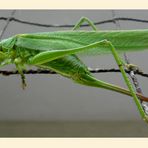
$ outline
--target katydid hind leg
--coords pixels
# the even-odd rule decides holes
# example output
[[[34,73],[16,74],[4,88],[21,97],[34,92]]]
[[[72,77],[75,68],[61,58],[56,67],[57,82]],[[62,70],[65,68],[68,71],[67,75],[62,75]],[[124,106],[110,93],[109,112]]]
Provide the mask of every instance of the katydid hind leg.
[[[111,43],[112,42],[110,42],[106,40],[101,40],[103,41],[96,42],[92,44],[88,45],[87,45],[83,47],[73,49],[59,50],[54,51],[56,50],[54,50],[41,53],[37,55],[30,60],[30,64],[36,65],[40,65],[51,61],[68,55],[75,54],[75,53],[90,49],[94,48],[99,47],[100,44],[106,46],[111,50],[114,57],[120,69],[122,74],[129,89],[131,93],[134,98],[137,98],[137,96],[135,94],[134,89],[133,89],[131,84],[124,70],[122,62],[119,57],[114,47]],[[139,105],[139,101],[136,99],[135,99],[136,103],[140,109],[141,109]]]
[[[30,64],[37,65],[38,65],[49,62],[56,59],[69,55],[86,50],[94,48],[98,48],[101,45],[106,46],[111,50],[120,69],[124,78],[129,89],[132,95],[133,96],[137,98],[137,96],[136,96],[131,84],[127,76],[126,75],[126,74],[123,67],[122,62],[119,57],[114,47],[111,43],[112,42],[110,42],[106,40],[101,40],[103,41],[96,42],[92,44],[88,45],[78,48],[73,49],[59,50],[54,51],[56,50],[54,50],[41,53],[32,58]],[[136,103],[138,106],[141,111],[141,108],[139,104],[139,100],[135,99]]]
[[[56,51],[52,50],[54,51],[50,51],[44,52],[39,54],[34,57],[30,61],[29,60],[30,64],[37,65],[35,66],[39,65],[49,62],[62,57],[72,54],[82,51],[94,48],[99,47],[100,44],[106,46],[110,47],[109,48],[112,52],[120,69],[121,70],[122,68],[122,74],[124,73],[125,76],[123,77],[127,77],[126,75],[124,70],[122,66],[122,62],[118,56],[115,50],[115,49],[111,43],[106,40],[104,40],[97,42],[93,43],[93,44],[78,48],[72,49],[60,50]],[[126,78],[126,84],[127,82],[129,86],[129,82],[128,78]]]
[[[33,62],[35,65],[36,61],[39,62],[37,65],[42,63],[42,64],[53,60],[54,58],[57,59],[61,57],[62,57],[72,54],[85,50],[90,49],[95,47],[99,47],[100,43],[101,44],[105,46],[108,46],[110,50],[111,50],[114,57],[120,69],[126,83],[130,91],[130,92],[132,95],[139,110],[142,117],[145,118],[145,114],[138,99],[134,90],[131,83],[130,82],[124,70],[122,62],[119,57],[114,47],[111,43],[112,42],[110,42],[106,40],[102,40],[102,41],[97,42],[90,45],[89,45],[82,47],[74,49],[59,51],[52,51],[52,55],[51,52],[48,52],[48,54],[44,54],[40,53],[42,54],[38,57],[35,57],[36,59],[35,58]],[[40,61],[41,58],[43,61]],[[47,62],[43,62],[44,60]],[[102,83],[100,86],[101,87]]]

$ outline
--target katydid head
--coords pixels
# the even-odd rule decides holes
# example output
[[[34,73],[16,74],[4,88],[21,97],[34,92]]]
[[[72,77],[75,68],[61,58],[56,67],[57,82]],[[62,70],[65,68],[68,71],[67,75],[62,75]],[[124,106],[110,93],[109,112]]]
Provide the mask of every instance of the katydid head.
[[[5,39],[1,41],[0,42],[0,66],[3,66],[11,63],[12,51],[14,44],[15,39],[16,41],[15,37],[10,37],[12,38]]]
[[[4,41],[1,41],[0,44],[0,66],[1,66],[5,65],[3,63],[6,59],[7,56],[5,55],[7,55],[5,51],[4,50],[3,45]]]
[[[0,51],[7,52],[14,47],[14,44],[16,40],[16,37],[10,37],[10,38],[2,40],[1,42],[0,40]]]

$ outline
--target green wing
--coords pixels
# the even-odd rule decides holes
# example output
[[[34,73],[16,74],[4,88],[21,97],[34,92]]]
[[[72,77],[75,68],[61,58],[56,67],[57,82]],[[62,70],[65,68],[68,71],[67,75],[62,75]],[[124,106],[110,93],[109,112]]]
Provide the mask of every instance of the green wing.
[[[102,31],[98,32],[88,31],[73,31],[67,32],[69,31],[61,32],[56,32],[42,33],[28,34],[18,35],[17,38],[15,45],[17,47],[39,51],[56,50],[63,50],[81,47],[84,46],[100,41],[105,39],[109,41],[114,45],[118,52],[133,51],[144,49],[148,48],[148,30],[134,30],[132,31]],[[87,55],[94,55],[105,54],[110,53],[110,49],[104,46],[100,46],[100,47],[83,51],[81,54]]]

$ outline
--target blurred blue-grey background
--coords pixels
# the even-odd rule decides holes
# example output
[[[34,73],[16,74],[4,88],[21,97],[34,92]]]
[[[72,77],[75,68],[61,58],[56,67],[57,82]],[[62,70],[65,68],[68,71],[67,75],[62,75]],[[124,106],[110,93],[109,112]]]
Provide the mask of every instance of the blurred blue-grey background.
[[[26,75],[27,83],[27,88],[22,91],[20,76],[18,75],[5,77],[1,75],[0,78],[0,137],[13,137],[17,136],[21,137],[25,136],[28,137],[32,136],[37,137],[47,136],[48,137],[85,137],[83,136],[92,137],[148,137],[148,125],[141,118],[134,102],[132,98],[113,92],[97,88],[93,88],[73,83],[72,81],[59,75]],[[17,10],[14,15],[15,18],[27,21],[46,24],[74,24],[83,16],[87,17],[95,22],[111,19],[114,17],[126,17],[144,19],[148,19],[148,10],[71,10]],[[72,28],[54,28],[33,26],[12,21],[11,20],[2,38],[6,38],[16,34],[39,32],[45,32],[61,30],[69,30]],[[100,55],[102,56],[90,57],[81,57],[86,65],[92,68],[117,68],[117,66],[112,55]],[[144,29],[148,28],[148,23],[144,23],[128,21],[118,21],[115,23],[109,23],[97,25],[98,30],[127,29]],[[144,72],[148,73],[147,59],[148,55],[148,51],[144,51],[127,53],[131,63],[137,64]],[[99,79],[125,87],[126,86],[120,73],[103,73],[94,75]],[[148,79],[137,75],[140,84],[145,95],[148,96],[147,87],[148,89]],[[9,17],[12,11],[13,10],[0,10],[0,17]],[[6,21],[0,19],[0,31],[4,28]],[[7,66],[1,69],[10,70],[14,70],[15,66],[7,67]],[[81,29],[90,30],[89,26]]]

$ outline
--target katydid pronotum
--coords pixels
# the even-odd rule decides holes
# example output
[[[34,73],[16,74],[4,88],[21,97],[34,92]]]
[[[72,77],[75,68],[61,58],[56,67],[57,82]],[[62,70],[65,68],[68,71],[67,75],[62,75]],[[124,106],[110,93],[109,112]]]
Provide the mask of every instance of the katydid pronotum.
[[[92,21],[86,18],[82,18],[74,27],[72,31],[65,31],[49,32],[26,34],[19,34],[4,40],[0,41],[0,67],[9,64],[15,64],[17,69],[21,76],[23,85],[25,86],[25,77],[22,71],[25,69],[25,65],[29,65],[52,70],[66,77],[70,78],[76,82],[85,85],[89,86],[102,88],[106,89],[127,95],[132,96],[143,119],[148,122],[148,117],[143,108],[141,104],[140,100],[144,101],[148,101],[148,98],[143,96],[143,95],[135,92],[130,81],[125,72],[124,67],[134,66],[132,65],[126,66],[122,59],[119,57],[117,52],[134,51],[139,51],[148,48],[148,30],[127,30],[97,31],[97,30]],[[119,68],[127,85],[129,90],[120,87],[97,79],[90,73],[86,65],[79,59],[78,54],[84,54],[92,55],[101,54],[112,53]],[[82,23],[86,22],[92,27],[93,31],[78,31]]]

